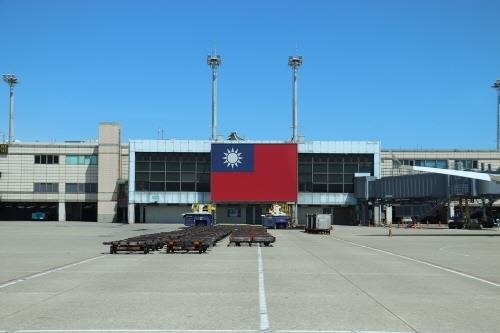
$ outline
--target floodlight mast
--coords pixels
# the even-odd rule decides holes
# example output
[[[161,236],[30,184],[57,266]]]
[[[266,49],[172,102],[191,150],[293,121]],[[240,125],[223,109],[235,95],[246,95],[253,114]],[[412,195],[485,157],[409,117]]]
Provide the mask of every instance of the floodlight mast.
[[[212,142],[217,140],[217,71],[218,67],[222,64],[222,58],[218,55],[213,54],[207,57],[207,63],[212,70],[212,117],[211,138]]]
[[[289,56],[288,63],[292,70],[292,102],[292,142],[298,142],[298,79],[298,69],[302,64],[303,60],[302,56],[294,55],[296,56]]]
[[[17,78],[14,74],[4,74],[3,77],[4,82],[6,82],[9,86],[9,126],[8,139],[8,143],[12,143],[14,140],[14,86],[19,83],[18,79]]]
[[[497,92],[497,144],[496,149],[499,150],[500,150],[500,80],[496,80],[492,86]]]

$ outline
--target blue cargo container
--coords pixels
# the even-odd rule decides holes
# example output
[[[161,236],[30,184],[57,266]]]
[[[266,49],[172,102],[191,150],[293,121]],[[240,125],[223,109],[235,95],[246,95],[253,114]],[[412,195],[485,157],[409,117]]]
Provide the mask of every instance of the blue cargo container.
[[[194,226],[209,226],[209,227],[213,226],[213,215],[209,213],[185,213],[187,214],[183,214],[184,221],[184,225],[189,227]]]
[[[290,217],[286,215],[265,215],[263,218],[263,224],[266,228],[279,229],[286,229],[289,223],[290,219]]]

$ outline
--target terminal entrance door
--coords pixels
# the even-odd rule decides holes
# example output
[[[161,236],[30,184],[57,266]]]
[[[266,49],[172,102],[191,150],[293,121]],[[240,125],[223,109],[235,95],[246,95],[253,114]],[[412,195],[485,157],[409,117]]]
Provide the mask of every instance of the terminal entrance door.
[[[248,205],[246,209],[246,224],[255,224],[260,225],[261,221],[262,207],[258,205]]]

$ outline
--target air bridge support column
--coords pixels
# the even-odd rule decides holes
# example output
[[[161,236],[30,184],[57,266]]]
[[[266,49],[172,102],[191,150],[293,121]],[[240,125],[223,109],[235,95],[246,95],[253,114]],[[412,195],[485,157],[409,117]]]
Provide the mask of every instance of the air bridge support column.
[[[393,207],[389,205],[385,206],[386,208],[386,224],[390,225],[391,223],[392,225],[392,209]]]
[[[59,202],[58,207],[58,221],[60,222],[64,222],[66,221],[66,217],[65,202]]]
[[[380,205],[374,205],[374,222],[375,226],[379,226],[381,221],[381,209]]]
[[[448,220],[451,219],[453,219],[455,214],[454,209],[455,208],[454,204],[455,203],[449,202],[448,206],[448,210],[447,214],[448,216]],[[448,222],[446,221],[445,221],[446,223]]]
[[[134,224],[135,222],[135,204],[133,203],[129,203],[128,206],[128,224]]]

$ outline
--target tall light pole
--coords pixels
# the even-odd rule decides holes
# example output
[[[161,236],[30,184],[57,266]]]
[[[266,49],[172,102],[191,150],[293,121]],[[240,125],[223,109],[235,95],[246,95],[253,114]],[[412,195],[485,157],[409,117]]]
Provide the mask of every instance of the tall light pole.
[[[222,58],[218,55],[213,55],[207,56],[207,63],[212,70],[212,117],[211,138],[212,142],[217,140],[217,70],[219,66],[220,66],[222,62]]]
[[[19,82],[15,75],[13,74],[5,74],[3,75],[3,79],[9,86],[9,92],[10,90],[9,99],[9,126],[8,139],[8,143],[12,143],[14,140],[14,86],[19,83]]]
[[[497,144],[496,149],[499,150],[500,150],[500,80],[496,80],[492,86],[492,88],[496,89],[497,93]]]
[[[298,83],[297,79],[298,75],[298,69],[302,64],[303,60],[302,56],[296,56],[289,56],[288,64],[292,69],[293,90],[292,105],[292,142],[298,142],[298,100],[297,102],[298,96]]]

